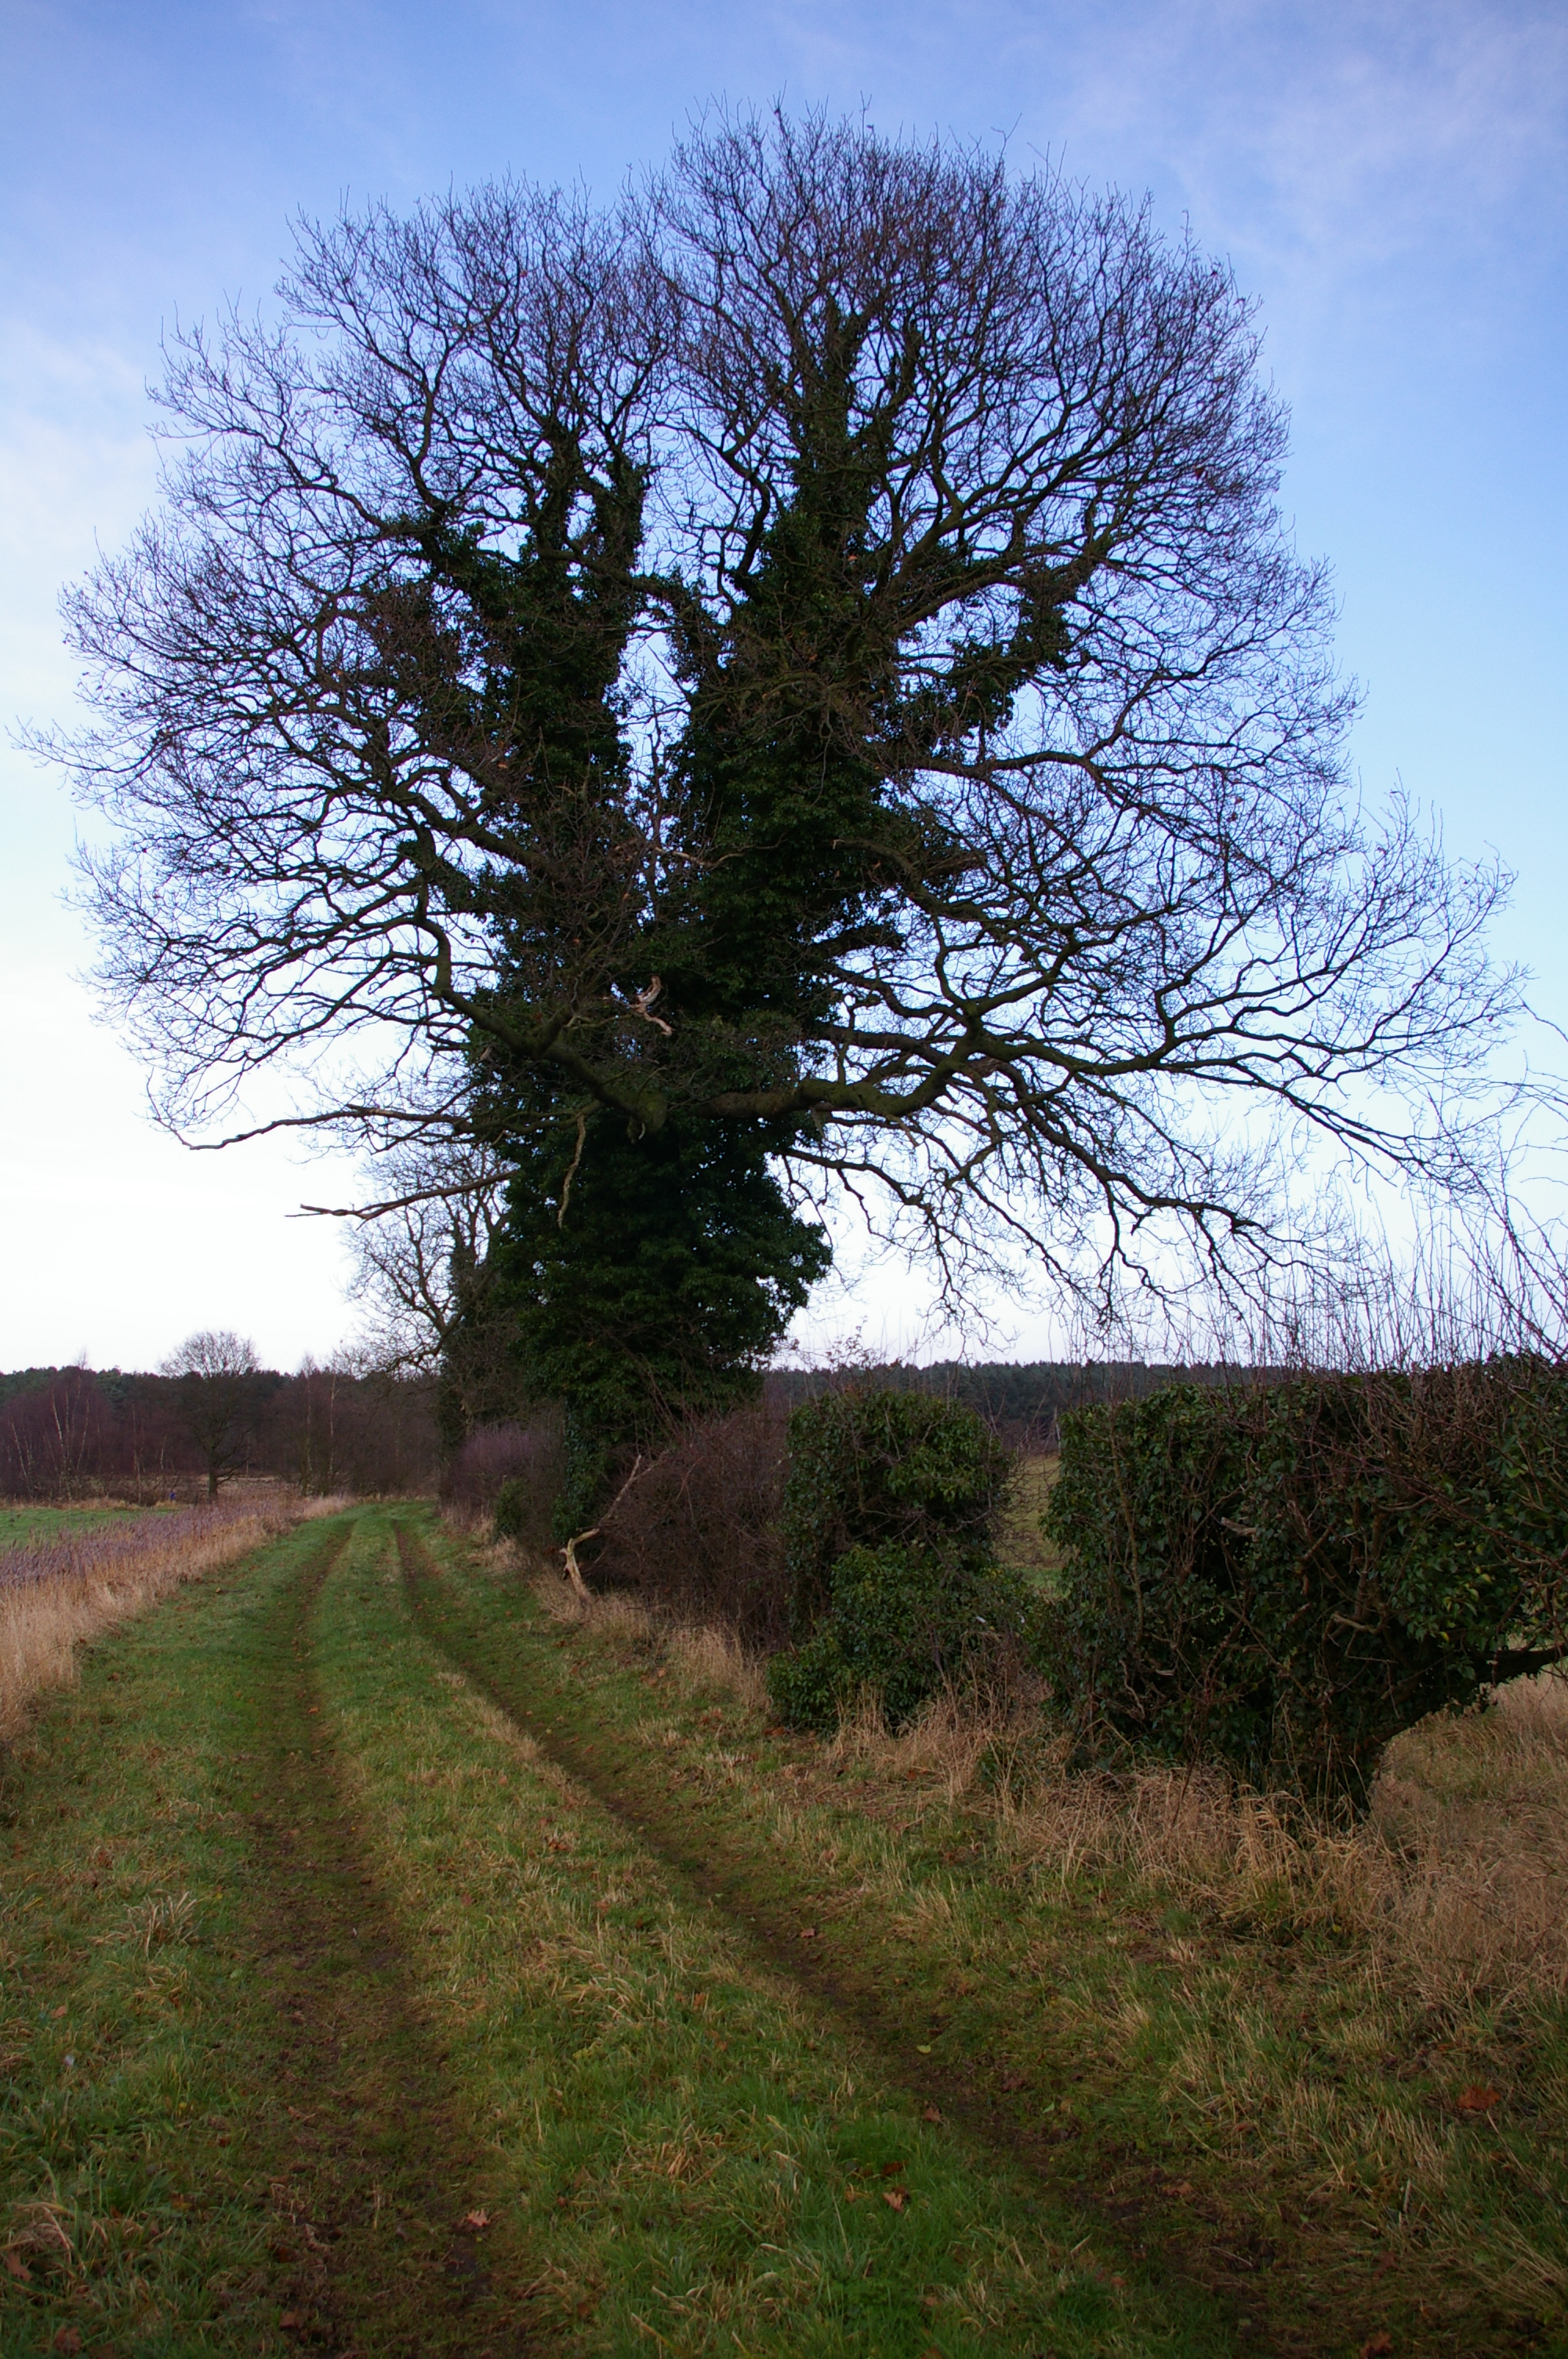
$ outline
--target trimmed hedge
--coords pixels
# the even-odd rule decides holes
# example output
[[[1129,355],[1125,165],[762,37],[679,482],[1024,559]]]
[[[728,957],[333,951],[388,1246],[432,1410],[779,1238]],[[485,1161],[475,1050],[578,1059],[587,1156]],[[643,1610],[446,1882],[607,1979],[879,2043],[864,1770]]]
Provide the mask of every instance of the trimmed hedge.
[[[789,1725],[831,1733],[843,1711],[863,1696],[874,1696],[892,1727],[905,1725],[927,1700],[946,1687],[981,1686],[1039,1660],[1043,1644],[1044,1600],[1021,1576],[934,1549],[890,1540],[879,1548],[853,1547],[840,1558],[831,1573],[829,1608],[810,1638],[794,1653],[775,1657],[769,1667],[769,1691],[781,1718]]]
[[[1568,1382],[1540,1361],[1501,1360],[1410,1375],[1320,1376],[1234,1389],[1174,1386],[1142,1400],[1078,1411],[1063,1419],[1063,1459],[1044,1527],[1066,1558],[1050,1646],[1053,1681],[1089,1754],[1116,1743],[1167,1758],[1210,1761],[1259,1786],[1361,1804],[1388,1739],[1434,1710],[1477,1700],[1495,1681],[1561,1658],[1568,1544]]]
[[[805,1637],[829,1606],[834,1568],[849,1549],[894,1544],[977,1564],[986,1561],[1015,1470],[1012,1455],[975,1413],[936,1397],[888,1390],[867,1393],[851,1388],[795,1408],[787,1426],[790,1464],[784,1490],[783,1526],[796,1635]]]

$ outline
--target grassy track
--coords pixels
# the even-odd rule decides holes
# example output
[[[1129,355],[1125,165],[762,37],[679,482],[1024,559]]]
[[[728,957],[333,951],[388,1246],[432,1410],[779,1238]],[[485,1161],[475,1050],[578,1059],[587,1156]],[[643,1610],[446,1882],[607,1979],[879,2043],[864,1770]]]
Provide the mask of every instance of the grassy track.
[[[655,1854],[632,1824],[500,1714],[412,1615],[394,1538],[416,1510],[311,1525],[169,1600],[88,1658],[80,1690],[49,1705],[4,1767],[4,2236],[0,2350],[141,2354],[440,2354],[727,2352],[978,2359],[979,2354],[1219,2354],[1235,2338],[1208,2293],[1138,2257],[1007,2155],[976,2143]],[[506,1683],[544,1634],[503,1615]]]
[[[518,1580],[449,1542],[420,1510],[398,1507],[316,1522],[184,1590],[88,1656],[81,1687],[42,1711],[4,1764],[0,2353],[424,2354],[808,2354],[808,2359],[1119,2359],[1562,2350],[1556,2329],[1481,2302],[1412,2239],[1379,2230],[1377,2189],[1306,2187],[1242,2121],[1200,2136],[1175,2076],[1167,1928],[1117,1919],[1113,1894],[1020,1873],[960,1810],[836,1778],[820,1747],[772,1734],[734,1701],[677,1692],[659,1651],[556,1623]],[[1473,2185],[1478,2238],[1551,2210],[1550,2157],[1509,2128],[1480,2123]],[[1303,1973],[1243,1941],[1192,2003],[1244,2017],[1247,1975]],[[1308,1961],[1328,2003],[1336,1961]]]
[[[515,1582],[438,1544],[435,1558],[405,1547],[420,1627],[672,1866],[879,2058],[881,2071],[1026,2172],[1047,2205],[1078,2201],[1096,2228],[1119,2239],[1128,2278],[1192,2300],[1185,2332],[1202,2348],[1201,2298],[1218,2307],[1232,2347],[1291,2353],[1557,2351],[1568,2348],[1560,2304],[1543,2303],[1533,2259],[1534,2302],[1496,2299],[1438,2234],[1422,2234],[1399,2159],[1413,2141],[1444,2139],[1451,2213],[1497,2280],[1511,2252],[1562,2255],[1568,2158],[1552,2137],[1566,2053],[1561,2028],[1515,2062],[1516,2101],[1507,2119],[1456,2123],[1447,2083],[1476,2079],[1476,2062],[1443,2057],[1437,2030],[1417,2056],[1357,2054],[1358,1992],[1332,1925],[1301,1938],[1285,1923],[1213,1935],[1133,1907],[1115,1880],[1039,1875],[993,1849],[984,1819],[867,1785],[848,1794],[811,1742],[782,1738],[733,1701],[682,1695],[657,1648],[553,1623]],[[1328,2107],[1350,2081],[1367,2135],[1357,2171],[1328,2168],[1278,2138],[1227,2091],[1225,2056],[1261,2041],[1281,2048],[1280,2081]],[[1188,2075],[1198,2056],[1220,2102],[1187,2103]],[[1502,2028],[1486,2069],[1508,2050]]]

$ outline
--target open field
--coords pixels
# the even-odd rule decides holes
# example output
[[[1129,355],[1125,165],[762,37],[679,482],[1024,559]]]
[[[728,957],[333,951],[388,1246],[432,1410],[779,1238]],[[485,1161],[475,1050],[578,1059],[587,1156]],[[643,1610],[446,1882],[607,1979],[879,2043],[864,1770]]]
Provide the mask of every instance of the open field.
[[[363,1509],[302,1527],[179,1589],[82,1658],[80,1685],[37,1712],[5,1764],[4,2347],[7,2353],[438,2353],[1020,2354],[1560,2351],[1565,2165],[1560,1915],[1525,1901],[1561,1822],[1565,1746],[1555,1697],[1400,1750],[1384,1833],[1308,1842],[1212,1796],[1074,1787],[1004,1738],[940,1719],[896,1744],[865,1727],[827,1746],[769,1730],[750,1665],[612,1605],[583,1616],[413,1507]],[[1538,1835],[1499,1846],[1487,1798],[1502,1785]]]
[[[116,1507],[0,1506],[0,1551],[66,1532],[97,1528],[142,1511]]]
[[[1041,1520],[1061,1465],[1058,1455],[1033,1454],[1020,1458],[1013,1490],[1003,1516],[998,1537],[1001,1560],[1034,1574],[1049,1573],[1059,1562],[1058,1553],[1042,1534]]]
[[[309,1516],[325,1512],[326,1504],[275,1494],[261,1497],[232,1498],[210,1507],[148,1511],[70,1522],[38,1523],[0,1555],[0,1739],[13,1733],[38,1691],[73,1683],[81,1649],[103,1633],[140,1613],[182,1582],[203,1576],[246,1555],[270,1536]]]

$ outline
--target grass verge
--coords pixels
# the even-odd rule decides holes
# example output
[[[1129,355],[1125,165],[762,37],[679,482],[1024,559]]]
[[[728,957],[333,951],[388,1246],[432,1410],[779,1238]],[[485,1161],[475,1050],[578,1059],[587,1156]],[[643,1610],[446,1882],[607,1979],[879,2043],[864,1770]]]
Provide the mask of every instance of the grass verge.
[[[65,1534],[102,1527],[138,1512],[120,1506],[91,1507],[66,1507],[16,1505],[0,1506],[0,1552]]]
[[[418,1583],[422,1625],[549,1750],[710,1896],[797,1983],[858,2028],[902,2082],[1020,2164],[1055,2199],[1077,2197],[1167,2284],[1179,2274],[1222,2302],[1238,2346],[1321,2353],[1563,2349],[1568,2049],[1560,1996],[1509,1973],[1444,1976],[1432,1943],[1425,1973],[1392,1973],[1390,1943],[1345,1912],[1346,1876],[1303,1877],[1257,1820],[1184,1836],[1182,1816],[1204,1798],[1147,1791],[1141,1843],[1111,1836],[1106,1789],[1073,1788],[1044,1762],[1023,1763],[981,1735],[964,1764],[938,1730],[893,1746],[871,1730],[831,1748],[782,1735],[710,1666],[693,1673],[694,1647],[613,1603],[576,1623],[543,1609],[514,1572],[471,1551],[443,1549],[439,1575]]]
[[[177,1589],[243,1558],[277,1532],[330,1512],[333,1502],[303,1502],[291,1496],[280,1501],[168,1514],[135,1513],[108,1526],[36,1531],[0,1560],[0,1740],[22,1725],[33,1699],[43,1690],[70,1686],[76,1679],[79,1650]]]

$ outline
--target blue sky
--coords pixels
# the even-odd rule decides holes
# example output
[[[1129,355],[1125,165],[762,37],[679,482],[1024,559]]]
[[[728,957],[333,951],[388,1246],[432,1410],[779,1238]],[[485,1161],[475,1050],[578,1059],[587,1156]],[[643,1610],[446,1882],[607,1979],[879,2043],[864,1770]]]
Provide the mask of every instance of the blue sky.
[[[1152,193],[1159,220],[1225,255],[1262,306],[1268,364],[1295,419],[1285,497],[1303,548],[1330,557],[1339,583],[1341,658],[1368,694],[1354,748],[1364,791],[1375,801],[1398,782],[1438,811],[1454,852],[1498,851],[1520,879],[1498,946],[1532,966],[1541,1015],[1568,1027],[1568,21],[1560,2],[1295,5],[1128,0],[752,5],[57,5],[5,0],[0,11],[0,723],[68,715],[72,682],[54,617],[58,586],[125,536],[154,487],[146,398],[163,324],[265,295],[287,243],[288,217],[384,195],[395,203],[507,169],[610,190],[710,97],[865,107],[877,126],[1005,138],[1021,166],[1047,152],[1074,176]],[[77,980],[92,954],[81,920],[61,906],[75,820],[56,782],[0,744],[0,1366],[69,1357],[147,1365],[199,1323],[241,1327],[276,1364],[328,1351],[350,1327],[337,1232],[288,1215],[351,1182],[272,1145],[194,1156],[148,1126],[139,1075]],[[880,1346],[909,1341],[886,1277],[858,1306]],[[835,1299],[820,1315],[842,1328],[858,1307]]]

